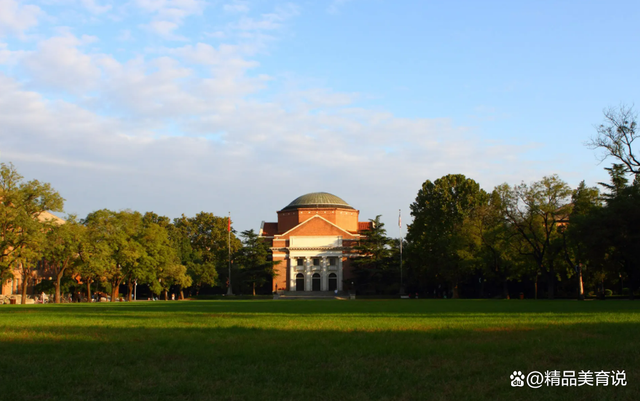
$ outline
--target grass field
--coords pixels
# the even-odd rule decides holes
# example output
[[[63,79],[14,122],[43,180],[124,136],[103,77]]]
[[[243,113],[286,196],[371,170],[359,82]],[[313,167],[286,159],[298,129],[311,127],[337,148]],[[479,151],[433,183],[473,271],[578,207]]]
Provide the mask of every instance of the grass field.
[[[417,300],[297,301],[252,300],[218,301],[148,302],[113,304],[22,305],[0,307],[0,400],[161,400],[243,400],[421,400],[635,400],[640,399],[640,302],[625,301]],[[508,376],[515,370],[526,372],[553,370],[626,370],[627,385],[611,387],[572,387],[512,388]]]

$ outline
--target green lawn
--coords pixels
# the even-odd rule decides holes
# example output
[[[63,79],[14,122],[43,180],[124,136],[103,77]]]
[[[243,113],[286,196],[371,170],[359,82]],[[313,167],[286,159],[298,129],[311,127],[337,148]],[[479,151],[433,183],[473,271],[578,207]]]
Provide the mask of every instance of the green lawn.
[[[248,301],[218,301],[148,302],[114,304],[18,305],[0,307],[0,400],[119,400],[160,399],[183,400],[244,400],[390,400],[437,399],[448,400],[640,400],[640,301],[433,300],[279,301],[268,300]],[[523,372],[555,370],[626,370],[627,385],[611,387],[572,387],[512,388],[508,377],[515,369]]]

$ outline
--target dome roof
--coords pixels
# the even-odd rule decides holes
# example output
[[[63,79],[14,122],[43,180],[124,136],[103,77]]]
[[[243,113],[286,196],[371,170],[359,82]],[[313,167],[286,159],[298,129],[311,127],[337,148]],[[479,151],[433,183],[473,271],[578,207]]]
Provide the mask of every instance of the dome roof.
[[[282,210],[288,210],[300,208],[338,208],[355,209],[342,199],[332,194],[324,192],[307,193],[299,197],[294,200]]]

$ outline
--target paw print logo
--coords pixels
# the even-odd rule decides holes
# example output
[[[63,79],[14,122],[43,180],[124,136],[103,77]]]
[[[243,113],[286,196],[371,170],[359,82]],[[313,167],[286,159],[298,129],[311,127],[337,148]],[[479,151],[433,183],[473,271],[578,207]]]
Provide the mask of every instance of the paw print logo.
[[[514,387],[524,387],[525,381],[525,377],[522,373],[521,371],[514,371],[510,376],[511,382],[511,386]]]

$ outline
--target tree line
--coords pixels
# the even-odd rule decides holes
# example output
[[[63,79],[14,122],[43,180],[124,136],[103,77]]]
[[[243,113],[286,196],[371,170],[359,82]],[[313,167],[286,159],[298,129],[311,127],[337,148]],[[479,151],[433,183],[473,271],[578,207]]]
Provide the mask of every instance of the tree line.
[[[135,285],[143,285],[152,293],[167,298],[170,291],[184,299],[185,290],[191,295],[198,295],[204,287],[225,286],[229,283],[228,260],[231,252],[233,263],[231,282],[236,291],[256,293],[256,289],[270,282],[274,272],[274,264],[269,257],[269,249],[253,230],[243,231],[238,238],[227,217],[220,217],[204,211],[193,217],[182,216],[173,220],[150,212],[97,210],[80,219],[70,215],[63,224],[48,216],[47,212],[63,212],[64,199],[50,185],[36,180],[25,182],[12,164],[0,164],[0,279],[2,283],[13,279],[16,271],[22,279],[20,289],[22,303],[26,303],[28,285],[38,281],[37,291],[52,292],[56,303],[61,302],[62,293],[82,291],[86,300],[91,301],[93,291],[109,294],[112,302],[119,298],[121,287],[126,287],[126,299],[131,301]]]
[[[587,295],[606,296],[614,292],[632,297],[640,286],[640,158],[634,152],[637,116],[629,106],[605,110],[605,122],[597,127],[597,136],[588,143],[591,148],[604,150],[603,158],[611,157],[616,161],[607,170],[610,180],[595,187],[588,187],[583,181],[574,189],[556,175],[545,176],[536,182],[498,185],[490,192],[483,190],[477,182],[460,174],[452,174],[424,182],[410,207],[413,221],[403,242],[405,262],[403,283],[399,281],[399,240],[389,238],[379,216],[373,220],[373,228],[361,245],[361,252],[369,257],[356,259],[356,286],[358,290],[371,293],[397,293],[402,284],[408,291],[432,297],[499,297],[520,296],[553,298],[557,296],[583,298]]]
[[[591,188],[583,182],[573,189],[557,175],[546,176],[537,181],[512,185],[500,184],[488,192],[472,179],[460,174],[451,174],[423,183],[410,207],[413,219],[403,240],[390,238],[379,216],[371,220],[372,224],[355,249],[360,256],[354,260],[353,275],[345,285],[362,293],[379,294],[396,294],[405,290],[431,297],[508,297],[512,296],[583,297],[591,294],[603,297],[614,292],[633,298],[640,286],[640,157],[634,151],[638,118],[632,108],[622,106],[604,111],[605,122],[596,127],[597,134],[587,145],[603,151],[603,158],[614,158],[614,163],[608,168],[609,180]],[[237,291],[254,294],[262,287],[268,293],[275,273],[268,246],[253,230],[244,231],[237,237],[227,218],[204,212],[192,217],[182,216],[173,220],[150,212],[98,210],[81,219],[71,215],[63,225],[42,218],[46,211],[62,212],[64,200],[50,185],[36,180],[25,182],[12,165],[1,164],[0,169],[0,281],[11,279],[16,270],[24,279],[21,284],[22,302],[26,301],[28,281],[45,270],[51,279],[40,282],[40,288],[50,286],[58,303],[65,283],[84,286],[85,297],[90,300],[92,291],[110,292],[112,301],[116,300],[122,285],[130,301],[135,284],[145,284],[153,294],[167,296],[168,292],[193,295],[216,286],[226,288],[230,278]],[[233,260],[232,277],[228,277],[229,252]]]

